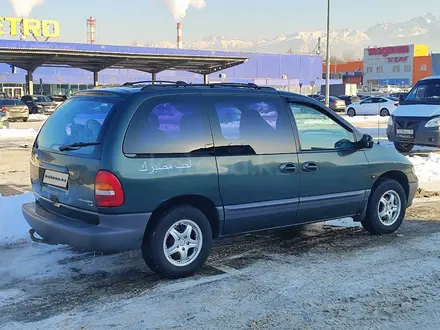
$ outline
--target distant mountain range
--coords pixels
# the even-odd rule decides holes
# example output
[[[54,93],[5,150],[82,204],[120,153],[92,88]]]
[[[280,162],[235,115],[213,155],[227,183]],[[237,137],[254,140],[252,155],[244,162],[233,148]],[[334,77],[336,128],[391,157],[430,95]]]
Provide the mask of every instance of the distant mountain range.
[[[331,45],[331,55],[351,60],[362,57],[364,48],[370,46],[379,46],[409,44],[417,43],[430,45],[430,51],[440,51],[440,17],[428,12],[426,15],[414,18],[404,22],[394,23],[382,23],[374,25],[364,32],[350,29],[333,30],[330,35]],[[192,42],[183,44],[186,49],[213,50],[251,52],[274,53],[316,54],[319,37],[321,40],[321,54],[325,54],[326,40],[326,31],[313,31],[311,32],[298,32],[291,34],[281,35],[271,39],[244,40],[222,36],[212,36]],[[170,48],[177,47],[175,42],[164,41],[156,43],[147,43],[142,46]]]

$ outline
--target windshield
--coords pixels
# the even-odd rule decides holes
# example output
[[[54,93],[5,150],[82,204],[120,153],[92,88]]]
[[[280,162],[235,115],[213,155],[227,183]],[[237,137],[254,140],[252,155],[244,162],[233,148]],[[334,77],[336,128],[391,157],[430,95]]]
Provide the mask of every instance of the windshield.
[[[103,126],[108,116],[114,105],[114,100],[110,100],[105,98],[87,97],[74,98],[62,104],[47,120],[41,130],[36,142],[36,146],[40,149],[55,152],[60,152],[59,147],[69,145],[76,143],[95,143],[100,142],[101,138],[100,134]],[[69,153],[76,155],[88,155],[91,157],[95,157],[95,146],[91,145],[77,150],[70,150]]]
[[[427,104],[440,104],[440,79],[429,79],[427,80],[423,80],[418,82],[413,88],[405,99],[402,104],[412,104],[416,103]]]
[[[52,102],[50,98],[46,96],[42,95],[37,95],[39,96],[32,96],[33,100],[36,102]]]

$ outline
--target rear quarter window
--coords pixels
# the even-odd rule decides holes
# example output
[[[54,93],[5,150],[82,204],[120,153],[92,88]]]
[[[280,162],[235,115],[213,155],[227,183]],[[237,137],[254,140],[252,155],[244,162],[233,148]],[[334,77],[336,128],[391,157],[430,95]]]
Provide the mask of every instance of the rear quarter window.
[[[81,142],[88,143],[101,143],[103,128],[109,117],[117,101],[109,98],[83,97],[78,97],[65,102],[49,117],[43,126],[37,138],[36,144],[38,148],[43,150],[60,153],[59,147]],[[100,150],[99,146],[89,146],[74,150],[64,151],[63,153],[80,156],[88,156],[94,158],[99,158],[98,150]]]
[[[131,121],[126,133],[123,148],[123,152],[128,155],[134,155],[141,157],[152,155],[162,156],[166,155],[181,156],[190,154],[204,156],[209,154],[209,149],[213,147],[213,144],[209,121],[205,108],[201,102],[197,97],[185,96],[169,96],[165,97],[157,97],[144,101],[137,110]]]

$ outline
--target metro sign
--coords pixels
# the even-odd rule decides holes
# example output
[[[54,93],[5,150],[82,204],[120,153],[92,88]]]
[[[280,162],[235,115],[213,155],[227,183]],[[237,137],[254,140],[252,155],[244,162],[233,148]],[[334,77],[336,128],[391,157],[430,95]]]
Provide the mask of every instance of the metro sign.
[[[395,54],[406,54],[410,53],[409,46],[394,46],[392,47],[387,47],[371,48],[367,49],[368,51],[368,55],[371,56],[380,56],[387,57],[388,55]]]
[[[60,25],[58,21],[54,20],[41,20],[29,18],[10,17],[6,17],[0,16],[0,36],[7,34],[11,36],[16,36],[21,34],[26,37],[29,36],[49,38],[58,38],[60,35]]]

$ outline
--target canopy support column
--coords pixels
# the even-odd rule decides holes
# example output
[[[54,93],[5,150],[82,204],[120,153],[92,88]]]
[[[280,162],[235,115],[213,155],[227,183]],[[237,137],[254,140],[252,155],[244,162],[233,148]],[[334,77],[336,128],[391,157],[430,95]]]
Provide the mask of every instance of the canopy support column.
[[[28,95],[33,95],[34,91],[33,80],[33,70],[27,70],[26,81],[26,87]]]
[[[93,79],[94,87],[98,87],[99,85],[99,71],[93,71]]]

